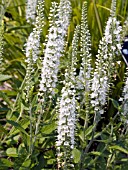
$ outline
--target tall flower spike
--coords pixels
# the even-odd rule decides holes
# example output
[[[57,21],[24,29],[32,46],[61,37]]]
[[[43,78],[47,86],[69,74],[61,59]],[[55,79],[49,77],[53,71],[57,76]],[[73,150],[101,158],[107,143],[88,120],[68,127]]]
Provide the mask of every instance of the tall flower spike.
[[[113,17],[116,15],[116,2],[117,4],[116,0],[112,0],[111,5],[111,7],[110,16]]]
[[[121,43],[124,39],[126,35],[127,37],[128,33],[128,15],[127,17],[123,24],[122,28],[121,39]],[[119,46],[120,51],[121,50],[121,46]]]
[[[121,28],[119,25],[119,23],[116,19],[115,16],[110,16],[107,22],[104,35],[101,41],[100,41],[97,58],[96,61],[96,68],[94,72],[94,76],[92,82],[92,91],[91,96],[92,100],[91,102],[94,107],[95,112],[97,112],[101,114],[104,112],[103,108],[106,102],[106,98],[109,92],[110,86],[111,82],[112,84],[112,79],[113,75],[115,72],[115,66],[114,68],[116,58],[117,48],[117,44],[121,43],[120,42],[120,38]],[[111,2],[114,3],[112,6],[115,10],[115,7],[113,7],[115,4],[115,0]]]
[[[58,26],[60,27],[59,30],[60,35],[63,37],[66,35],[68,26],[69,26],[70,17],[71,13],[71,4],[70,0],[61,0],[60,3],[58,10],[58,14],[59,20],[57,22]]]
[[[124,123],[128,124],[128,69],[127,67],[126,76],[125,85],[123,89],[123,93],[121,99],[120,97],[120,101],[122,102],[122,114]]]
[[[57,80],[58,82],[57,76],[60,62],[60,58],[64,49],[65,43],[65,36],[66,36],[69,23],[70,14],[71,10],[71,6],[70,1],[66,0],[61,0],[58,9],[57,8],[54,2],[53,5],[52,13],[54,13],[54,17],[53,18],[55,22],[51,22],[50,28],[49,31],[48,38],[45,51],[44,52],[44,60],[42,64],[41,78],[40,85],[40,95],[43,95],[47,91],[50,95],[50,96],[54,94],[54,89],[56,86]]]
[[[4,24],[5,23],[1,22],[0,29],[0,69],[1,67],[0,71],[1,73],[3,69],[2,65],[3,67],[3,48],[4,42],[3,42],[4,28]]]
[[[28,38],[26,45],[25,43],[26,49],[26,61],[27,65],[26,76],[26,85],[25,89],[28,96],[29,91],[31,87],[30,88],[32,81],[31,81],[32,79],[32,75],[34,72],[34,64],[36,64],[36,62],[39,57],[39,53],[40,53],[39,49],[40,45],[40,38],[42,30],[43,25],[44,27],[44,21],[43,23],[44,17],[44,12],[43,14],[44,8],[44,1],[38,0],[37,9],[37,18],[36,16],[35,26],[33,30],[30,34]],[[26,99],[28,98],[27,96]]]
[[[62,93],[61,99],[59,103],[59,107],[58,124],[58,128],[57,132],[58,132],[56,144],[57,148],[58,158],[58,167],[63,169],[67,168],[68,169],[72,168],[73,164],[72,163],[72,156],[71,152],[74,147],[75,139],[75,133],[76,115],[76,107],[75,92],[76,94],[75,87],[75,80],[76,68],[77,56],[79,36],[79,31],[80,27],[78,26],[77,26],[75,31],[74,36],[72,43],[72,60],[71,71],[67,70],[66,71],[65,76],[64,87],[62,88],[61,95]]]
[[[83,91],[88,93],[90,90],[90,83],[92,67],[91,66],[91,38],[88,27],[87,18],[87,2],[84,2],[82,10],[81,23],[81,39],[80,43],[81,51],[81,55],[80,55],[82,59],[82,61],[79,74],[78,79],[78,89],[83,89],[85,90]]]
[[[72,58],[71,66],[71,70],[69,74],[70,76],[70,80],[71,78],[72,84],[73,82],[76,87],[76,69],[78,58],[77,60],[78,51],[79,41],[80,31],[80,27],[78,24],[75,29],[72,43],[72,50],[71,57],[72,55],[71,60]],[[76,88],[75,86],[74,88]]]
[[[80,68],[80,71],[78,76],[77,83],[78,84],[77,89],[79,90],[78,97],[79,101],[80,99],[80,106],[83,110],[84,107],[84,111],[83,116],[85,117],[84,128],[86,128],[88,124],[88,119],[90,111],[90,104],[91,98],[90,100],[91,87],[92,69],[91,62],[92,58],[91,53],[91,37],[88,26],[87,15],[87,4],[86,0],[83,4],[81,18],[81,33],[80,38],[81,36],[80,43],[80,47],[81,51],[80,55],[82,60]]]
[[[26,62],[29,62],[29,56],[31,52],[32,54],[32,59],[35,64],[37,60],[39,55],[40,38],[40,37],[42,30],[42,28],[44,24],[44,12],[43,14],[44,8],[44,1],[38,0],[37,9],[37,15],[34,29],[33,30],[30,34],[28,38],[27,42],[25,46],[26,46]]]
[[[26,9],[26,18],[27,22],[32,23],[30,22],[35,23],[36,13],[37,0],[27,0]]]

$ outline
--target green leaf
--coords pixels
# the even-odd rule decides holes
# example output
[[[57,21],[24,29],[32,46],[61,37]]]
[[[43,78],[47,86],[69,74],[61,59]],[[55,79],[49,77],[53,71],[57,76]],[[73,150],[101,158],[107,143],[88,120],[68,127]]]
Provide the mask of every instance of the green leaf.
[[[101,152],[93,151],[89,153],[95,155],[97,156],[100,156],[102,153]]]
[[[9,75],[6,75],[0,74],[0,81],[4,81],[9,79],[13,77]]]
[[[8,133],[1,124],[0,127],[0,134],[3,133],[7,134]]]
[[[112,102],[113,106],[117,109],[119,109],[119,103],[115,100],[110,98],[110,99]]]
[[[41,133],[48,134],[53,133],[51,132],[55,130],[57,126],[55,122],[52,123],[47,125],[44,125],[44,126],[41,131],[43,132]]]
[[[75,163],[78,163],[80,161],[81,153],[78,149],[74,148],[76,149],[73,149],[72,153],[74,160]]]
[[[88,136],[91,132],[92,134],[92,131],[94,127],[94,125],[91,125],[85,132],[85,136]]]
[[[13,90],[1,90],[8,96],[16,96],[17,94],[17,92]]]
[[[6,166],[7,168],[8,170],[8,167],[12,167],[13,166],[13,162],[9,161],[8,159],[2,158],[0,160],[0,170],[4,170],[2,169],[6,170]]]
[[[20,29],[18,30],[23,29],[30,28],[30,25],[21,25],[23,26],[18,26],[10,28],[9,28],[7,32],[10,33],[12,31],[16,30]]]
[[[79,132],[79,137],[82,141],[83,143],[84,141],[84,132],[82,131]]]
[[[17,150],[16,148],[8,148],[6,151],[7,156],[12,157],[18,157]]]
[[[123,162],[127,162],[128,164],[128,158],[122,158],[121,161]]]
[[[11,120],[7,120],[8,123],[12,125],[17,129],[21,131],[23,133],[27,135],[29,135],[27,133],[21,125],[16,122],[15,122]]]
[[[27,127],[28,129],[28,127],[30,123],[30,121],[26,118],[25,118],[21,120],[17,123],[25,130]],[[19,133],[21,130],[17,128],[15,128],[11,134],[11,135],[15,135]],[[26,133],[25,132],[25,134],[26,134]]]
[[[84,133],[84,131],[80,131],[79,136],[83,143],[84,141],[85,143],[85,136],[86,138],[86,139],[90,137],[89,135],[91,134],[94,127],[94,125],[92,125],[88,127]]]
[[[0,97],[3,98],[3,99],[7,104],[11,106],[12,104],[12,103],[6,94],[1,91],[0,92]]]
[[[21,137],[22,137],[25,148],[27,152],[29,152],[30,140],[30,136],[26,135],[27,134],[22,133]]]
[[[128,154],[128,150],[125,149],[117,145],[113,145],[115,146],[111,146],[108,148],[118,150],[126,154]]]
[[[28,159],[24,161],[22,165],[22,167],[27,168],[30,166],[31,162],[31,161],[32,160]],[[21,170],[21,169],[20,168],[20,170]]]

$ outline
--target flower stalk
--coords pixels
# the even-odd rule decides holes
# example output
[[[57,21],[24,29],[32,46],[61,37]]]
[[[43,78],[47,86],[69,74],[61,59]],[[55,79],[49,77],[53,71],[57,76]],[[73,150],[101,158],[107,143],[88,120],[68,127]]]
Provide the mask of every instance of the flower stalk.
[[[4,36],[4,24],[5,23],[1,22],[0,29],[0,65],[1,69],[0,70],[0,74],[3,70],[3,52],[4,40],[3,42]]]
[[[35,21],[36,16],[36,12],[37,0],[27,0],[26,7],[26,19],[28,23],[32,23],[30,22],[34,23]]]
[[[63,169],[73,168],[74,166],[72,162],[73,157],[71,153],[74,147],[75,141],[75,135],[76,115],[76,101],[75,97],[76,89],[75,90],[76,82],[76,77],[75,79],[76,74],[77,56],[78,48],[79,36],[79,32],[80,28],[81,27],[77,26],[75,31],[74,36],[72,43],[72,60],[71,69],[69,70],[67,69],[65,73],[65,77],[64,86],[61,91],[61,98],[59,102],[58,124],[57,132],[58,132],[56,144],[57,148],[57,149],[58,169],[62,168]]]
[[[25,43],[26,51],[26,61],[27,65],[26,72],[26,78],[25,76],[26,81],[25,88],[26,100],[28,103],[29,95],[29,91],[31,88],[33,84],[33,80],[32,78],[35,71],[35,67],[37,63],[38,58],[39,60],[40,49],[39,51],[40,45],[40,38],[43,26],[44,26],[44,1],[38,0],[37,9],[37,18],[36,16],[35,26],[29,36],[26,45]]]
[[[121,35],[120,37],[121,29],[122,29],[119,22],[116,19],[114,10],[116,9],[116,1],[112,1],[111,9],[112,13],[108,19],[105,30],[104,36],[103,36],[101,41],[100,42],[97,56],[96,61],[96,67],[94,73],[94,75],[92,81],[92,91],[91,96],[92,102],[91,100],[92,105],[94,108],[94,112],[100,113],[102,115],[104,112],[104,107],[107,101],[107,96],[109,92],[111,84],[112,84],[115,73],[115,67],[116,57],[118,49],[117,48],[117,44],[121,45],[120,44]]]
[[[50,23],[51,24],[49,30],[49,32],[47,40],[46,47],[44,51],[44,61],[43,59],[41,74],[40,87],[39,92],[40,90],[40,96],[43,96],[45,92],[47,92],[49,97],[53,97],[51,96],[54,95],[54,90],[56,87],[57,82],[58,80],[57,75],[58,77],[58,73],[60,62],[60,58],[62,55],[65,45],[65,38],[67,34],[67,29],[68,29],[71,11],[71,5],[69,0],[61,0],[59,5],[58,8],[56,3],[53,3],[53,5],[51,13],[55,14],[54,15],[53,20],[55,21]]]

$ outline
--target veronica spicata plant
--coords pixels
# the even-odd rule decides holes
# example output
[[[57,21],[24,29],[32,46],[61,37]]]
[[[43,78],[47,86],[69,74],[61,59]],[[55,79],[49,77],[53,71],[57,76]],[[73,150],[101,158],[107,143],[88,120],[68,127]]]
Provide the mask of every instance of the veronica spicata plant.
[[[52,12],[54,15],[53,19],[54,21],[53,23],[52,21],[49,30],[49,32],[47,40],[46,47],[44,51],[44,61],[43,59],[41,74],[40,87],[39,92],[40,90],[40,96],[43,96],[44,93],[49,93],[49,97],[54,94],[54,89],[56,88],[56,84],[58,80],[57,75],[58,77],[58,71],[60,63],[60,58],[62,55],[64,49],[65,43],[65,39],[67,32],[68,27],[69,25],[71,10],[71,4],[69,0],[61,0],[59,5],[57,9],[55,3],[53,4],[54,6],[52,10]]]
[[[111,13],[106,25],[105,30],[104,36],[103,36],[101,41],[100,42],[97,56],[96,61],[96,67],[94,72],[94,76],[92,80],[92,89],[91,98],[92,98],[91,102],[94,107],[94,109],[95,113],[99,114],[103,114],[104,113],[104,109],[103,108],[105,105],[107,101],[107,96],[109,92],[111,83],[114,76],[115,70],[116,52],[117,50],[118,52],[117,45],[118,43],[120,46],[120,42],[121,36],[120,38],[121,29],[122,29],[119,22],[116,18],[115,16],[116,4],[116,0],[113,0],[112,2],[111,9]]]
[[[56,144],[57,148],[57,155],[58,165],[58,169],[68,169],[73,168],[73,164],[72,161],[73,157],[72,155],[72,151],[74,147],[75,141],[75,135],[76,115],[76,101],[75,97],[76,93],[76,81],[75,77],[76,75],[77,55],[78,50],[79,34],[80,27],[78,26],[77,26],[75,31],[74,36],[72,43],[72,51],[71,56],[72,54],[72,61],[71,68],[69,71],[67,68],[65,75],[64,87],[62,88],[61,93],[61,98],[59,102],[58,119],[58,123],[57,132],[58,132]]]
[[[0,68],[1,66],[0,72],[2,72],[3,68],[3,50],[4,42],[3,40],[4,36],[3,38],[4,32],[4,25],[2,21],[0,24]]]
[[[84,128],[86,128],[88,123],[88,119],[90,110],[90,99],[91,81],[92,68],[91,63],[92,59],[91,52],[91,37],[88,26],[87,15],[87,2],[84,2],[83,4],[81,18],[81,22],[80,43],[80,55],[82,59],[82,60],[78,77],[77,84],[77,89],[78,89],[80,93],[78,94],[78,98],[80,98],[80,108],[82,109],[84,107],[85,120],[84,121]],[[82,93],[82,97],[81,95]]]
[[[87,17],[87,2],[84,2],[83,5],[81,19],[81,42],[80,40],[81,53],[80,55],[82,59],[80,70],[78,78],[78,89],[83,89],[85,93],[90,91],[91,84],[90,86],[91,72],[92,69],[91,64],[91,36],[88,28]]]
[[[121,98],[120,99],[121,103],[122,101],[122,117],[125,124],[127,125],[128,121],[128,67],[125,75],[126,79],[125,77],[125,84],[123,88],[123,93]]]
[[[26,74],[25,81],[26,79],[25,86],[26,95],[26,99],[27,101],[29,97],[28,94],[29,96],[29,91],[32,85],[32,75],[33,75],[35,70],[34,67],[34,66],[39,58],[40,50],[40,38],[42,30],[43,25],[44,27],[44,21],[43,23],[44,17],[44,1],[38,0],[37,9],[37,15],[35,23],[35,26],[29,36],[26,45],[25,43],[26,51],[26,61],[27,65]]]

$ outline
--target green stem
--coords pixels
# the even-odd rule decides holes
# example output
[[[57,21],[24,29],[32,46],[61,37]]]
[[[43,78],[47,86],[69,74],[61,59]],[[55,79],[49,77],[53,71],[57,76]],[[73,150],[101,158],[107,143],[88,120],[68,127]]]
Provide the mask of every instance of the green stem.
[[[93,124],[95,125],[92,131],[92,138],[86,148],[84,152],[84,154],[86,154],[90,148],[94,140],[94,137],[97,126],[99,122],[99,119],[97,122],[97,112],[95,112],[95,114]]]
[[[33,149],[32,135],[32,106],[30,102],[29,116],[30,120],[30,142],[29,151],[30,155],[32,155]]]
[[[81,159],[80,163],[81,161],[80,165],[80,169],[84,168],[82,167],[83,165],[83,159],[85,155],[86,155],[90,148],[94,140],[94,137],[96,129],[100,119],[97,121],[97,119],[98,115],[97,117],[98,113],[96,111],[95,113],[93,123],[95,125],[92,131],[92,137],[90,141],[85,149],[81,155]]]
[[[33,143],[33,148],[34,146],[34,145],[36,141],[38,132],[39,132],[39,127],[42,115],[43,115],[43,110],[42,108],[40,113],[39,113],[36,125],[35,133]]]
[[[39,106],[42,106],[39,108],[39,112],[38,110],[39,114],[37,120],[37,122],[35,126],[35,133],[33,143],[33,148],[36,141],[38,132],[39,132],[39,127],[41,119],[42,116],[44,112],[44,108],[45,100],[42,100],[44,101],[44,105],[41,101],[39,104]],[[47,94],[44,94],[44,99],[45,99],[45,95]]]

